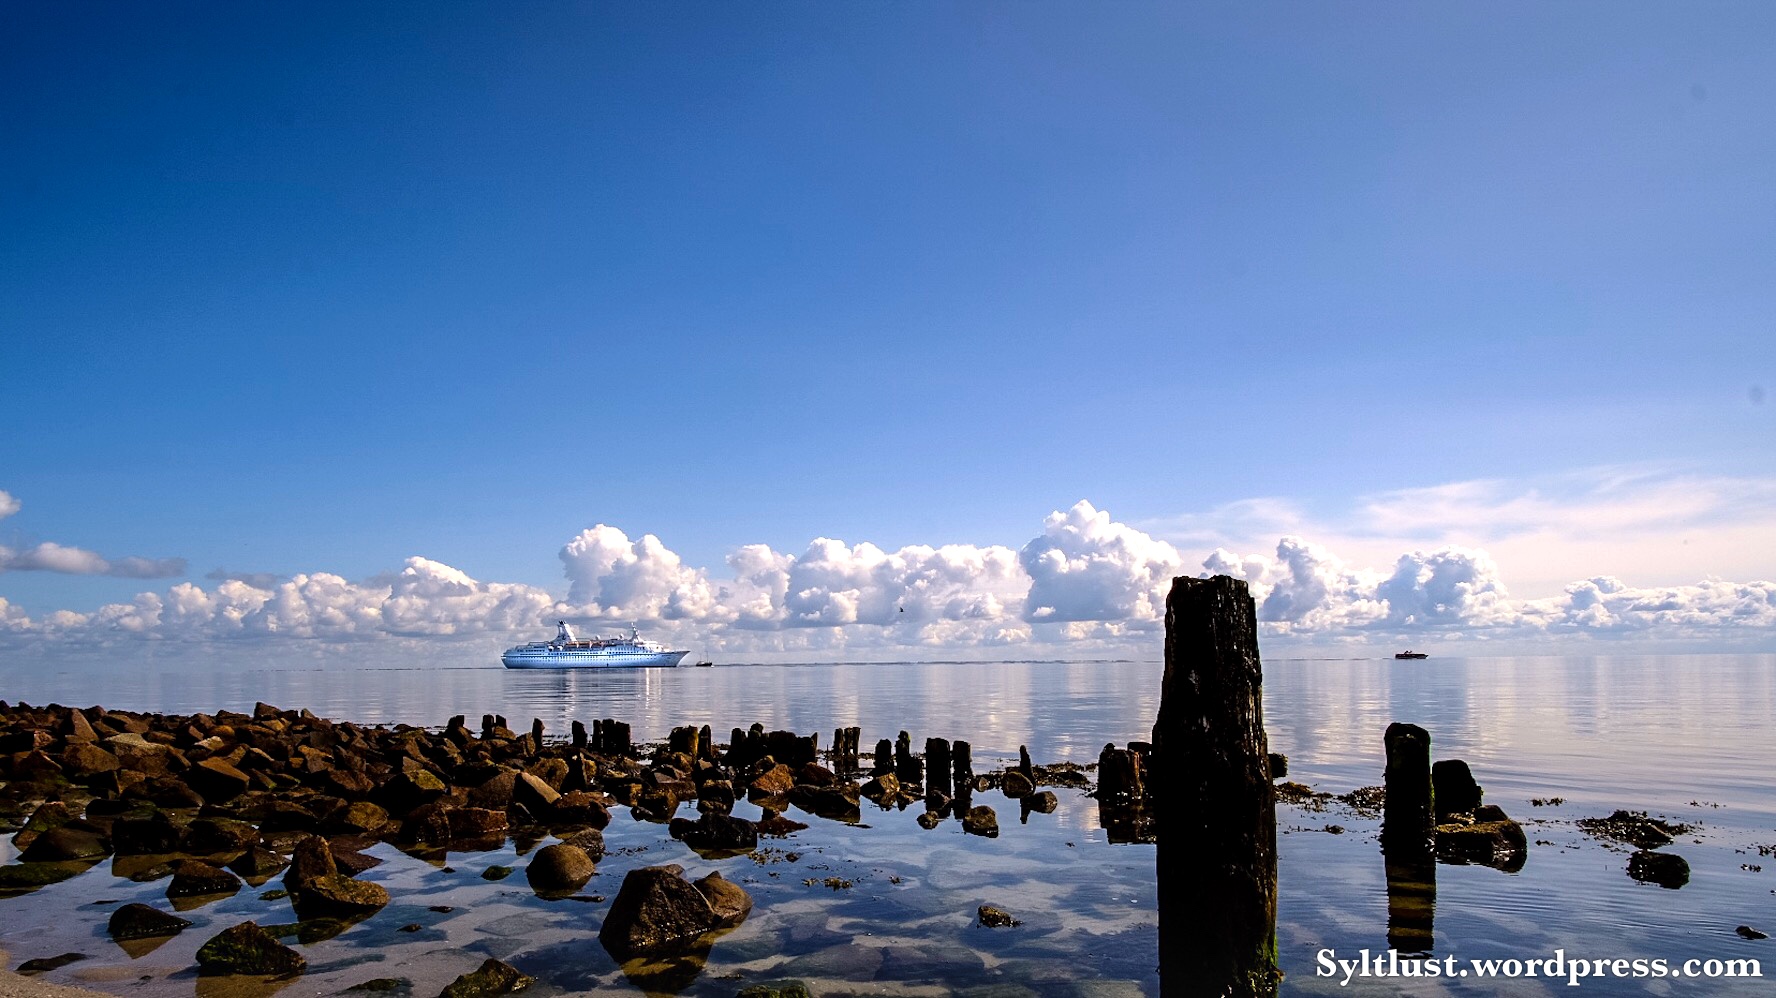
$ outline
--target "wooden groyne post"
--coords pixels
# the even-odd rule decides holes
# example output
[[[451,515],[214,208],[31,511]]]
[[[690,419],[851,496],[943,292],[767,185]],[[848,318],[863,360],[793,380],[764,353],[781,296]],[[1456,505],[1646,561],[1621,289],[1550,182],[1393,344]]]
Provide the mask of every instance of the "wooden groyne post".
[[[1220,575],[1209,579],[1175,578],[1167,600],[1164,678],[1158,721],[1153,732],[1155,763],[1163,789],[1155,789],[1161,995],[1166,997],[1274,995],[1279,979],[1275,934],[1277,864],[1274,799],[1262,713],[1262,672],[1257,641],[1255,606],[1244,581]]]

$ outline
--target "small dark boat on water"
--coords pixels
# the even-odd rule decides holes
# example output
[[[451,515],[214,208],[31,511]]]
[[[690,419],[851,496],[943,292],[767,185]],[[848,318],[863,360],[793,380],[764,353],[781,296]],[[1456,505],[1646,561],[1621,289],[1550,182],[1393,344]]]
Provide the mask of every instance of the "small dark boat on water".
[[[714,663],[711,661],[700,661],[693,663],[693,667],[713,667]]]
[[[1393,657],[1398,660],[1419,659],[1424,659],[1428,658],[1428,653],[1409,651],[1397,652]]]

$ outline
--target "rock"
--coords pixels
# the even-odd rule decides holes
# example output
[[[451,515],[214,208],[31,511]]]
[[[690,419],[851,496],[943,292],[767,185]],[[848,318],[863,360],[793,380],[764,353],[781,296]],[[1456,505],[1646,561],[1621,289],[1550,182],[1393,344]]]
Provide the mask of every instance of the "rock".
[[[562,840],[563,844],[571,845],[581,849],[595,864],[605,856],[605,840],[601,830],[593,828],[585,828],[564,836]]]
[[[832,771],[816,762],[809,761],[803,764],[795,770],[795,783],[819,787],[831,786],[837,783],[839,778]]]
[[[980,924],[985,927],[991,928],[1020,926],[1022,922],[1003,910],[989,905],[980,905],[977,912]]]
[[[1520,867],[1527,850],[1527,838],[1521,826],[1509,817],[1496,820],[1477,821],[1472,824],[1451,823],[1438,825],[1433,829],[1436,855],[1446,862],[1466,862],[1498,867]]]
[[[515,968],[496,959],[489,958],[476,970],[458,977],[441,991],[438,998],[486,998],[520,991],[534,983],[534,979],[520,972]]]
[[[84,783],[103,773],[115,772],[121,768],[121,764],[115,755],[96,745],[88,742],[69,742],[61,756],[61,771],[71,780]]]
[[[382,797],[391,813],[404,815],[445,795],[448,788],[436,775],[409,759],[400,772],[391,778],[381,789]]]
[[[696,820],[673,819],[669,826],[672,836],[683,841],[694,849],[705,851],[748,851],[757,847],[758,833],[756,826],[750,821],[722,813],[706,812]]]
[[[1461,760],[1441,760],[1432,765],[1433,796],[1437,820],[1440,825],[1452,814],[1470,814],[1481,805],[1483,790],[1474,779],[1466,762]]]
[[[179,850],[183,835],[182,830],[163,812],[157,810],[142,816],[118,818],[112,825],[111,835],[114,849],[118,855],[149,855],[173,852]]]
[[[749,786],[750,793],[755,796],[776,796],[787,794],[795,785],[795,773],[789,766],[779,764],[761,773],[753,778]]]
[[[743,922],[753,907],[753,900],[742,887],[726,880],[719,871],[713,871],[705,877],[693,882],[693,886],[705,897],[721,926],[736,926]]]
[[[1651,818],[1644,812],[1618,810],[1605,818],[1581,818],[1574,823],[1581,829],[1591,835],[1629,843],[1643,850],[1655,849],[1673,841],[1676,836],[1688,832],[1689,826]]]
[[[736,799],[732,783],[726,780],[708,779],[697,787],[697,804],[699,811],[726,814],[730,813]]]
[[[751,985],[736,993],[735,998],[813,998],[805,982],[795,980],[764,983]]]
[[[1272,780],[1284,778],[1288,775],[1288,760],[1286,754],[1271,752],[1266,754]]]
[[[889,801],[899,796],[901,789],[900,782],[893,772],[884,772],[876,775],[861,787],[860,795],[878,803]]]
[[[517,773],[507,769],[488,778],[469,792],[466,803],[472,807],[503,811],[512,803]]]
[[[1628,866],[1628,875],[1639,882],[1653,883],[1665,889],[1678,889],[1687,884],[1690,877],[1690,868],[1686,861],[1679,855],[1654,852],[1642,849],[1632,854]]]
[[[1737,934],[1746,939],[1751,940],[1759,940],[1768,938],[1768,934],[1747,925],[1740,925],[1735,930]]]
[[[14,845],[21,849],[28,848],[35,838],[52,829],[61,827],[74,819],[66,805],[59,801],[50,801],[40,805],[34,809],[22,828],[13,836]]]
[[[1025,803],[1030,811],[1046,814],[1054,813],[1058,806],[1058,797],[1051,791],[1041,791],[1026,799]]]
[[[41,833],[19,856],[26,862],[98,859],[110,854],[110,845],[103,833],[87,828],[77,827],[73,823]]]
[[[378,978],[369,980],[345,989],[347,993],[354,992],[385,993],[401,990],[410,986],[411,982],[404,978]]]
[[[1020,799],[1029,795],[1034,792],[1034,785],[1028,776],[1017,770],[1008,770],[1004,774],[1001,786],[1002,792],[1007,798]]]
[[[857,786],[847,781],[841,781],[830,786],[797,785],[791,789],[788,799],[797,806],[816,815],[840,821],[856,821],[859,815],[858,809],[859,793]]]
[[[299,893],[307,883],[339,872],[336,860],[326,840],[318,836],[307,836],[298,842],[283,881],[284,887],[294,893]]]
[[[385,889],[378,884],[353,878],[341,873],[334,873],[307,880],[295,893],[297,906],[305,917],[312,913],[344,916],[378,910],[389,903],[390,897]]]
[[[721,921],[704,893],[682,876],[682,868],[676,865],[637,868],[628,872],[599,932],[600,943],[620,961],[636,956],[680,949],[720,925]]]
[[[586,825],[599,829],[607,827],[611,819],[609,811],[596,795],[587,791],[571,791],[563,794],[556,800],[549,818],[556,824]]]
[[[497,881],[502,880],[510,876],[514,871],[512,867],[499,865],[495,865],[489,867],[483,871],[481,875],[482,879],[490,881]]]
[[[182,860],[176,864],[174,874],[165,893],[168,898],[183,898],[222,894],[232,894],[240,890],[241,880],[233,873],[196,860]]]
[[[986,837],[997,837],[999,831],[995,813],[990,806],[980,805],[968,810],[962,819],[963,828],[966,833]]]
[[[23,892],[63,881],[84,872],[93,865],[90,861],[58,861],[54,862],[23,862],[0,866],[0,891],[10,891]]]
[[[513,803],[521,805],[531,814],[541,820],[547,820],[561,795],[540,778],[530,773],[519,773],[514,776],[512,799]]]
[[[187,853],[200,854],[237,853],[249,849],[259,841],[259,833],[251,824],[233,819],[232,818],[199,818],[191,822],[184,831],[180,848]]]
[[[187,772],[186,779],[189,786],[207,801],[222,802],[231,800],[245,792],[251,785],[251,779],[238,768],[219,758],[211,758],[199,762]]]
[[[388,810],[370,801],[355,801],[331,815],[327,822],[329,828],[336,831],[366,835],[375,835],[389,825],[390,817]],[[502,813],[500,823],[503,831],[504,821]],[[451,828],[454,834],[454,822]]]
[[[175,935],[190,925],[190,921],[141,903],[133,903],[122,906],[113,912],[107,924],[107,930],[113,939],[124,941]]]
[[[302,973],[306,968],[306,960],[302,955],[279,942],[275,937],[251,920],[227,929],[206,941],[196,954],[202,973],[213,974],[289,975]]]
[[[290,861],[281,854],[255,844],[243,854],[227,864],[227,868],[246,878],[269,877],[288,865]]]
[[[921,828],[928,830],[935,829],[942,821],[942,816],[938,813],[934,811],[927,811],[922,813],[915,819]]]
[[[87,955],[75,952],[69,952],[52,957],[31,959],[23,962],[17,969],[17,974],[29,976],[44,973],[72,963],[87,959]]]
[[[575,846],[562,843],[546,846],[538,850],[526,867],[526,877],[532,889],[540,895],[564,895],[579,890],[595,873],[595,864],[585,851]]]

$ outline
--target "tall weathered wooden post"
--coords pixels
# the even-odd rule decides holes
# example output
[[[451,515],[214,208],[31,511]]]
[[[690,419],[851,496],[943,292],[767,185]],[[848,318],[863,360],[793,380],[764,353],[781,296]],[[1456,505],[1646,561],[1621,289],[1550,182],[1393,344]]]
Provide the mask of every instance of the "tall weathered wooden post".
[[[1210,579],[1176,578],[1167,600],[1164,679],[1159,717],[1154,729],[1161,996],[1257,996],[1275,994],[1279,980],[1275,933],[1277,875],[1274,800],[1262,713],[1262,673],[1257,640],[1255,605],[1244,581],[1220,575]]]

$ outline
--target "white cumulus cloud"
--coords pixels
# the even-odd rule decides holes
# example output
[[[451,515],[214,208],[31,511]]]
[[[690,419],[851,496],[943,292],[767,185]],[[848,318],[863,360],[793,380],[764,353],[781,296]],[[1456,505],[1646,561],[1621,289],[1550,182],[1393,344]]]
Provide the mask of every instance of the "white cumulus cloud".
[[[1023,617],[1031,622],[1162,620],[1164,595],[1172,577],[1181,573],[1185,562],[1174,546],[1126,524],[1112,520],[1108,512],[1099,510],[1083,499],[1068,510],[1051,513],[1044,521],[1044,534],[1028,542],[1019,553],[1019,563],[1032,581]]]

